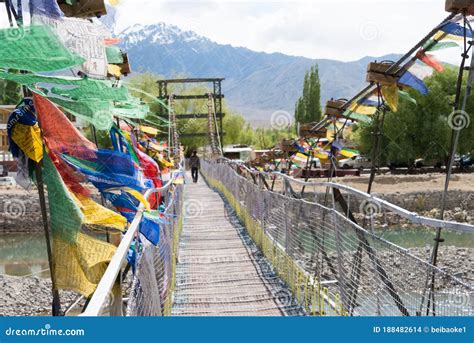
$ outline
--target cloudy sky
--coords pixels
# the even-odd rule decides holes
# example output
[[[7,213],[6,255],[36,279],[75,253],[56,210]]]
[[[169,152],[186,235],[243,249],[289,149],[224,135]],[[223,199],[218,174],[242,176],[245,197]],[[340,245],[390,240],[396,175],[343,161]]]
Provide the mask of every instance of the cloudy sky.
[[[444,0],[324,0],[302,1],[172,1],[147,0],[118,0],[118,30],[137,23],[150,24],[161,21],[173,24],[187,30],[192,30],[217,42],[237,46],[243,46],[257,51],[278,52],[315,58],[329,58],[347,61],[355,60],[367,55],[380,56],[389,53],[401,53],[406,51],[448,15],[444,10]]]
[[[118,11],[118,32],[134,24],[152,24],[160,21],[176,25],[185,30],[192,30],[219,43],[246,47],[257,51],[276,52],[313,58],[327,58],[345,61],[356,60],[365,56],[379,56],[390,53],[402,53],[406,51],[447,16],[444,7],[445,0],[323,0],[301,1],[271,1],[267,0],[253,1],[229,1],[225,0],[211,1],[195,0],[191,1],[177,0],[168,1],[156,0],[106,0],[111,3],[115,3]],[[452,52],[439,56],[443,60],[454,63],[459,59],[459,52]],[[0,10],[0,26],[7,27],[7,19],[3,6]]]

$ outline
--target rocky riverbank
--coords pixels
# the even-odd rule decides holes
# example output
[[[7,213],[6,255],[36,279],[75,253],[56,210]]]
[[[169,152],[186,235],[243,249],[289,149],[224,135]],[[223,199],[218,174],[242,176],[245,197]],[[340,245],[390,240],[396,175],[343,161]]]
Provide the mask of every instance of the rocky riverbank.
[[[5,316],[50,316],[52,299],[51,288],[51,284],[50,280],[36,277],[16,277],[0,275],[0,315]],[[78,297],[77,293],[66,291],[61,291],[60,295],[62,310],[68,308]]]
[[[421,248],[410,248],[405,251],[386,248],[375,251],[378,261],[395,287],[408,293],[416,292],[423,292],[426,278],[432,271],[431,267],[422,262],[430,260],[431,247]],[[474,278],[474,248],[462,248],[450,246],[441,246],[438,253],[438,268],[435,272],[436,288],[440,292],[456,290],[466,290],[462,283],[472,285]],[[374,265],[367,253],[363,250],[361,261],[361,272],[360,287],[363,292],[369,294],[381,286],[380,279],[375,270]],[[353,271],[353,258],[355,251],[345,252],[341,267],[346,271]],[[299,261],[307,271],[314,270],[318,267],[318,262],[309,258],[299,257]],[[324,264],[322,275],[322,279],[331,280],[335,278],[330,272],[329,268]],[[337,273],[338,264],[337,254],[334,252],[327,254]],[[343,275],[348,278],[350,273]]]
[[[28,192],[18,186],[0,186],[0,234],[36,233],[43,232],[43,228],[39,198],[37,191],[35,190]],[[89,186],[92,194],[92,198],[97,202],[100,202],[100,196],[97,190]]]

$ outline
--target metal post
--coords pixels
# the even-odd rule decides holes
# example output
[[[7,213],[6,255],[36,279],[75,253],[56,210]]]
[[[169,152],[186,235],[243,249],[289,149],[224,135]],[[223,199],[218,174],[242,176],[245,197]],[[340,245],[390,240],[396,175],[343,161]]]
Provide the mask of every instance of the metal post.
[[[311,159],[309,155],[308,154],[307,160],[307,164],[305,170],[306,173],[305,178],[305,182],[308,182],[309,178],[310,171],[312,170],[312,163],[314,158],[313,153],[314,148],[319,142],[319,137],[318,140],[317,139],[316,143],[312,144],[310,148],[310,151]],[[302,188],[300,196],[303,197],[306,186],[304,185]]]
[[[404,305],[402,300],[398,294],[388,275],[377,257],[375,252],[372,248],[364,233],[356,229],[356,233],[360,242],[361,242],[367,253],[371,261],[381,280],[384,284],[387,290],[394,301],[397,307],[401,313],[405,316],[409,316],[409,312]],[[340,205],[344,213],[348,213],[349,219],[356,224],[358,223],[350,210],[339,189],[333,187],[333,194],[335,199]],[[350,301],[356,301],[354,299]],[[351,298],[352,296],[348,297]]]
[[[383,101],[380,91],[380,85],[377,85],[379,101],[380,104],[375,118],[375,130],[372,151],[371,172],[369,180],[367,193],[371,194],[372,187],[374,182],[375,178],[376,171],[379,166],[379,157],[381,145],[381,138],[383,134],[383,129],[385,117],[387,109]],[[381,109],[382,113],[379,113]]]
[[[52,316],[61,316],[61,306],[59,292],[56,285],[55,268],[53,260],[53,256],[51,244],[51,240],[49,226],[47,210],[45,193],[44,188],[44,183],[42,171],[42,161],[35,164],[35,176],[36,180],[42,218],[43,225],[45,236],[48,260],[49,267],[52,286]],[[30,96],[32,94],[26,86],[22,86],[22,93],[24,97]],[[21,73],[25,73],[23,70]]]
[[[44,188],[44,184],[42,172],[42,162],[35,164],[35,175],[36,179],[40,203],[43,226],[45,235],[48,260],[51,278],[52,288],[52,295],[53,299],[52,304],[52,316],[61,316],[61,308],[60,301],[59,292],[56,285],[55,266],[53,261],[53,257],[49,227],[45,195]]]
[[[460,136],[461,129],[457,128],[452,128],[452,139],[447,169],[441,207],[440,219],[443,220],[446,207],[446,203],[452,171],[454,163],[454,159]],[[472,42],[469,42],[470,46],[467,49],[466,40],[466,26],[465,27],[465,35],[464,39],[465,43],[465,48],[462,56],[463,58],[459,70],[457,83],[456,96],[454,108],[454,112],[458,110],[459,106],[465,61],[468,57],[468,52],[472,47]],[[461,108],[461,113],[464,113],[467,106],[467,101],[471,93],[471,89],[474,78],[474,50],[472,50],[471,60],[467,82],[462,105]],[[436,315],[434,299],[435,277],[434,269],[431,274],[431,284],[428,297],[426,314],[429,314],[431,304],[433,310],[433,315]],[[435,267],[437,264],[438,251],[440,243],[444,241],[441,237],[441,228],[438,228],[436,234],[435,241],[431,257],[431,264]],[[423,293],[422,307],[425,295]],[[466,18],[464,18],[465,24],[466,25]]]

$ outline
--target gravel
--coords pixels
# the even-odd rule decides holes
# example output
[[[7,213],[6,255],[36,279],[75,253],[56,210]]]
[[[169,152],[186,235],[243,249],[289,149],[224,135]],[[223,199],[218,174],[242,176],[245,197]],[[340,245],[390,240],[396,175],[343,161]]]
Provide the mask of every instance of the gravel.
[[[51,284],[50,280],[36,277],[17,277],[0,275],[0,316],[51,316],[51,305],[52,299],[51,288]],[[60,291],[60,298],[63,311],[71,305],[78,297],[76,293],[68,291]]]

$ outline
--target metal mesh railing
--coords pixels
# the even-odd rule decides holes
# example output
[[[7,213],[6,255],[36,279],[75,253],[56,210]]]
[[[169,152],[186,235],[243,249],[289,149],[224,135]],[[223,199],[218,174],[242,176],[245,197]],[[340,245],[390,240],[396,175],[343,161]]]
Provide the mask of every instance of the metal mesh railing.
[[[179,240],[182,228],[183,219],[182,214],[184,185],[180,185],[175,188],[169,196],[164,224],[160,225],[160,240],[157,246],[152,245],[145,242],[144,247],[137,262],[136,272],[134,276],[126,313],[129,316],[155,316],[168,315],[171,313],[172,295],[174,288],[177,256]]]
[[[307,313],[313,315],[365,315],[374,316],[419,315],[466,316],[474,314],[474,288],[472,284],[472,271],[467,260],[457,257],[458,265],[441,266],[437,268],[426,262],[430,251],[425,248],[414,249],[401,247],[383,237],[395,225],[412,225],[419,230],[427,230],[434,235],[435,228],[439,227],[473,238],[474,229],[472,225],[441,221],[422,217],[362,192],[334,183],[307,183],[294,180],[280,174],[268,174],[253,172],[238,165],[221,160],[220,162],[202,162],[202,171],[208,183],[222,193],[246,227],[250,235],[280,276],[285,281]]]
[[[139,227],[144,211],[143,205],[141,205],[133,221],[128,229],[89,303],[82,315],[89,316],[109,315],[116,316],[124,315],[131,316],[156,316],[167,315],[171,313],[172,298],[175,282],[175,274],[179,240],[182,229],[183,217],[182,213],[184,186],[175,181],[177,176],[183,173],[182,168],[172,173],[173,175],[166,185],[160,189],[150,190],[144,195],[147,199],[152,193],[161,192],[164,202],[165,208],[159,230],[160,237],[156,246],[143,237],[139,237],[141,243],[133,247],[136,252],[135,270],[131,273],[124,270],[125,260],[138,236],[141,235]],[[127,306],[124,312],[124,302]]]

